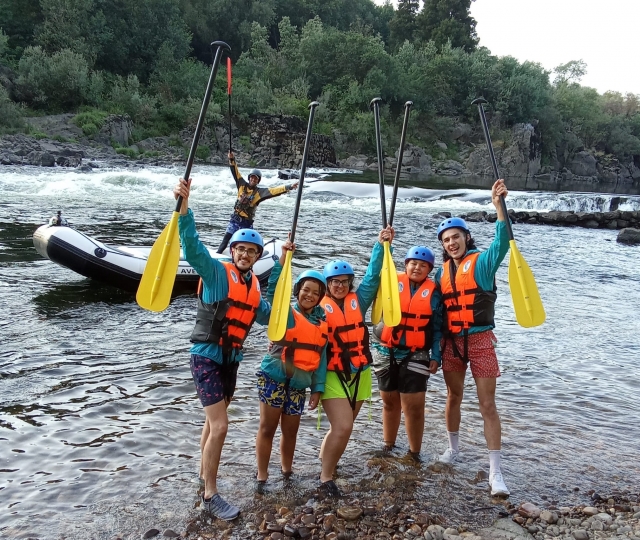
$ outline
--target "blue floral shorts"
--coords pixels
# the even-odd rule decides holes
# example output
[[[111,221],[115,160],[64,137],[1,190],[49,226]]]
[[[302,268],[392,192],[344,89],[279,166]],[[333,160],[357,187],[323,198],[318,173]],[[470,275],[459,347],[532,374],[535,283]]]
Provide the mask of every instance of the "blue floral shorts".
[[[306,391],[289,387],[287,390],[284,383],[279,383],[272,379],[262,371],[257,372],[258,379],[257,384],[260,401],[272,407],[283,409],[283,413],[289,415],[297,415],[301,416],[304,410],[306,395]]]

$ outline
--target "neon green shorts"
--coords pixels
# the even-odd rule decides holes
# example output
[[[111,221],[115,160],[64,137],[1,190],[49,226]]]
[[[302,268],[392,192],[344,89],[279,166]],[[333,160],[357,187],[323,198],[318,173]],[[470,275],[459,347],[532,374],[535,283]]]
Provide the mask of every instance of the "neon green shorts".
[[[349,392],[349,396],[346,395],[345,390],[336,373],[328,370],[325,385],[325,390],[321,397],[322,400],[347,397],[352,398],[355,391],[354,373],[351,377],[347,384],[347,389]],[[363,401],[370,398],[372,394],[372,380],[371,369],[366,369],[361,372],[358,387],[356,401]]]

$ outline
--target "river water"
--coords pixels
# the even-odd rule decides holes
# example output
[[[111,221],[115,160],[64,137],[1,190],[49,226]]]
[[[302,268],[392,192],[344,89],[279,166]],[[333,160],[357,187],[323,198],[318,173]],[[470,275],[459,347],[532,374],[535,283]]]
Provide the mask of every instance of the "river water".
[[[32,244],[32,233],[59,209],[74,227],[107,243],[150,245],[167,222],[174,206],[171,190],[181,169],[98,170],[91,172],[4,167],[0,172],[0,401],[0,538],[109,538],[118,532],[138,533],[152,526],[180,528],[196,506],[200,429],[203,416],[189,372],[188,339],[194,318],[195,299],[186,295],[175,299],[164,313],[150,313],[139,308],[131,295],[90,281],[37,255]],[[534,272],[547,313],[545,325],[525,330],[516,324],[508,291],[506,260],[498,275],[497,332],[501,369],[497,400],[503,423],[503,469],[514,501],[539,500],[542,493],[562,502],[585,496],[586,489],[630,489],[640,484],[639,365],[640,248],[616,244],[616,231],[515,225],[516,244]],[[299,222],[294,274],[340,256],[352,262],[361,276],[381,222],[377,186],[367,175],[330,177],[306,185]],[[235,398],[230,407],[231,428],[223,454],[220,489],[246,509],[252,503],[251,481],[255,474],[254,439],[259,420],[255,374],[266,345],[265,329],[256,326],[249,338]],[[489,187],[481,181],[473,189],[443,180],[413,180],[404,181],[396,211],[396,262],[410,245],[420,242],[435,247],[436,211],[458,213],[491,208]],[[203,240],[216,246],[224,230],[235,197],[228,168],[195,167],[191,202]],[[640,198],[616,186],[616,194],[559,191],[556,187],[516,185],[507,202],[513,209],[639,210]],[[363,409],[338,473],[343,486],[370,476],[364,457],[374,455],[381,445],[380,399],[374,387],[373,401]],[[488,462],[472,379],[464,399],[461,444],[467,460],[455,469],[461,478],[473,478]],[[304,414],[294,465],[303,488],[313,489],[319,472],[317,451],[328,426],[325,416],[318,431],[314,412]],[[426,464],[447,447],[443,416],[445,389],[440,373],[430,381],[423,452]],[[289,194],[264,203],[258,211],[258,229],[265,234],[286,238],[296,197]],[[493,236],[493,224],[472,223],[478,246],[487,247]],[[272,490],[279,490],[277,443],[272,458]],[[278,183],[274,171],[265,173],[264,185]],[[398,456],[408,449],[402,426]]]

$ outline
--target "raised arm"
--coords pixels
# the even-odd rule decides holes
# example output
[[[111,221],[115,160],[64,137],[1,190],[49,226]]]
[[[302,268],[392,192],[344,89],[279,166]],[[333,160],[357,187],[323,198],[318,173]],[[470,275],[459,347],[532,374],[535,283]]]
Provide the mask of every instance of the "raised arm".
[[[241,175],[237,166],[233,152],[229,152],[228,156],[229,158],[229,164],[231,171],[233,177],[237,187],[239,189],[240,187],[248,184]]]

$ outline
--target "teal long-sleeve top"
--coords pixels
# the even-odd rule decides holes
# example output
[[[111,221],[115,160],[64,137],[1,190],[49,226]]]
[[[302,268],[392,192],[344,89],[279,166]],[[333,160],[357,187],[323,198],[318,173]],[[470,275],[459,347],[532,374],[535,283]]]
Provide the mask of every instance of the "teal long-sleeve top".
[[[201,277],[203,283],[202,300],[206,303],[213,303],[228,298],[229,288],[227,274],[223,264],[210,255],[209,251],[200,240],[196,229],[194,216],[190,208],[187,213],[179,216],[178,224],[180,240],[185,258]],[[199,342],[193,344],[190,350],[192,354],[200,355],[210,359],[220,364],[223,363],[222,349],[218,344]],[[256,320],[259,324],[268,325],[271,308],[270,303],[262,299],[257,309],[257,316]],[[230,361],[241,362],[243,357],[241,349],[234,348]],[[251,279],[251,271],[243,276],[245,280]]]
[[[494,287],[495,279],[496,274],[509,249],[509,238],[505,221],[496,221],[495,235],[493,240],[488,249],[484,251],[477,250],[471,250],[466,253],[469,254],[480,252],[475,268],[474,273],[474,278],[478,286],[486,291],[492,291]],[[493,325],[487,326],[471,327],[468,331],[469,334],[478,333],[493,329]],[[449,265],[446,264],[436,272],[435,281],[439,291],[440,289],[440,282],[443,270]]]
[[[312,372],[305,371],[293,365],[293,374],[289,383],[292,388],[303,390],[309,387],[312,393],[319,392],[324,392],[327,368],[326,345],[322,350],[320,364],[316,370]],[[280,383],[286,382],[286,365],[281,356],[282,347],[276,344],[270,344],[269,352],[263,358],[260,369],[272,379]],[[295,320],[292,311],[294,309],[305,316],[313,325],[325,320],[324,308],[316,306],[310,314],[305,314],[296,302],[289,309],[287,323],[287,329],[295,327]],[[272,303],[278,279],[282,270],[280,263],[276,261],[269,277],[267,293],[267,302]]]
[[[441,349],[440,345],[442,337],[442,323],[443,319],[442,314],[443,308],[441,291],[437,287],[432,294],[430,303],[432,311],[431,328],[432,326],[432,343],[427,345],[431,352],[430,359],[436,361],[440,366],[441,360]],[[405,336],[403,335],[400,341],[400,347],[393,347],[394,359],[400,361],[407,357],[410,353],[409,349],[401,347],[405,344]],[[375,341],[374,346],[379,353],[384,357],[390,357],[390,349],[379,342]],[[410,281],[410,290],[411,298],[419,290],[422,284],[415,284]]]

